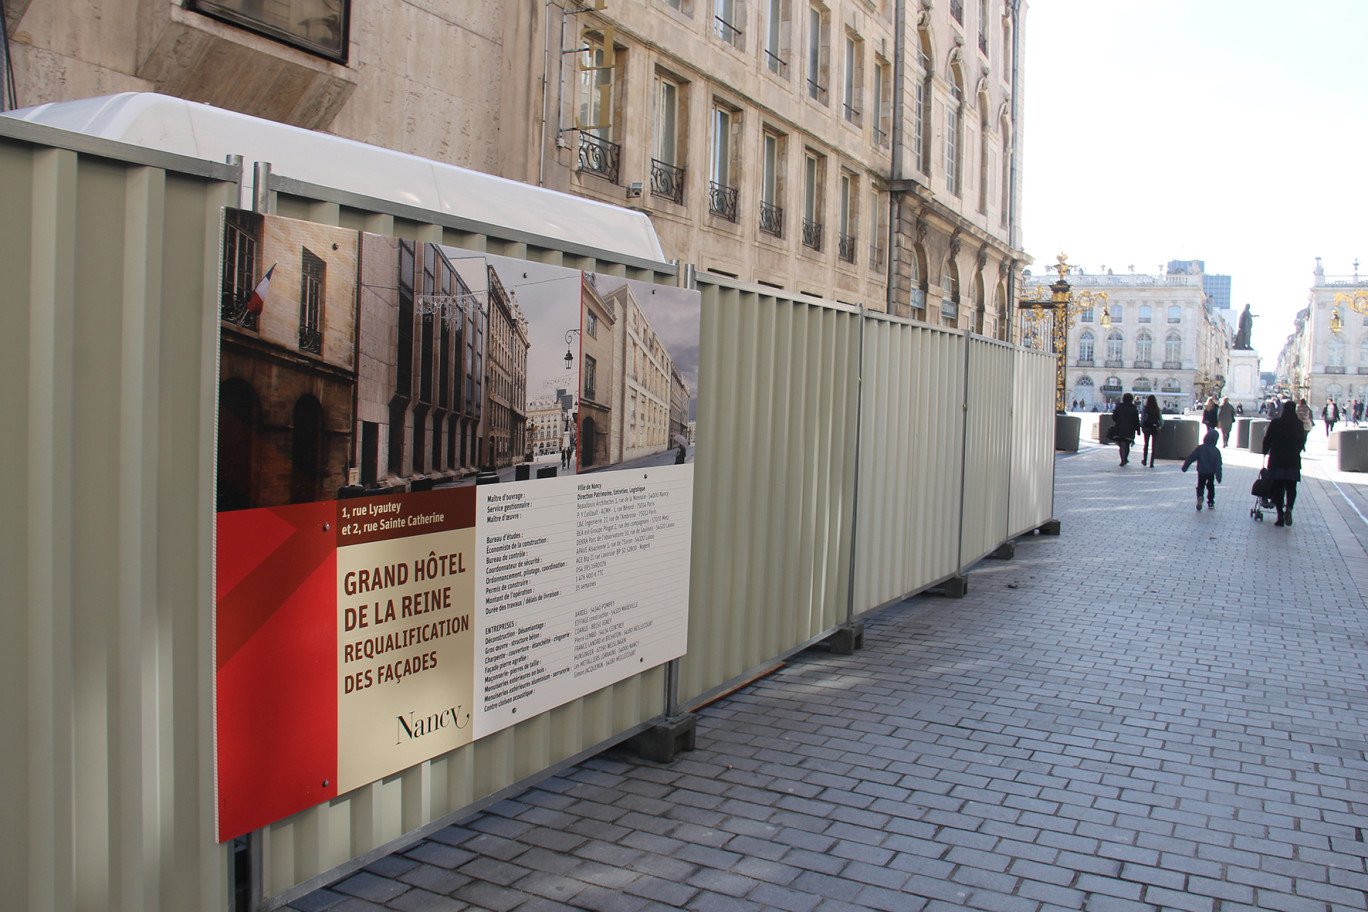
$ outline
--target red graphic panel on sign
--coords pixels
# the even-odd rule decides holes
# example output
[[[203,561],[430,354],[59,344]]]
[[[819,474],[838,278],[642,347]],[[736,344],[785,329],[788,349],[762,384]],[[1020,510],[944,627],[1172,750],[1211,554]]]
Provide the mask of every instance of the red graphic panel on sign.
[[[336,502],[323,502],[219,513],[217,517],[217,602],[216,635],[219,840],[225,840],[260,827],[337,795],[336,590]]]

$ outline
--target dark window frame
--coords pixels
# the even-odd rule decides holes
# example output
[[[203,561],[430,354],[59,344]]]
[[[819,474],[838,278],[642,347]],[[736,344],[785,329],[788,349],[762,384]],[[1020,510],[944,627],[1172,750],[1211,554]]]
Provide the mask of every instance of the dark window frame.
[[[249,5],[253,0],[187,0],[186,7],[196,12],[231,24],[309,53],[344,65],[348,63],[351,0],[334,0],[338,5],[339,32],[336,39],[336,45],[320,43],[249,15],[243,8]]]

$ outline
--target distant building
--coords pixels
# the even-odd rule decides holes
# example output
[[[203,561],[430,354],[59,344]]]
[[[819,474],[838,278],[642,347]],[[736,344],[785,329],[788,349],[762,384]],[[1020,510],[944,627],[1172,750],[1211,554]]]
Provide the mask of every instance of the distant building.
[[[583,361],[580,367],[581,394],[579,404],[579,466],[588,468],[617,461],[612,454],[621,452],[621,426],[614,421],[615,409],[613,391],[620,388],[620,358],[614,355],[620,341],[618,319],[615,311],[598,292],[593,275],[585,273],[582,281],[581,348]]]
[[[1238,326],[1238,316],[1232,311],[1231,296],[1231,276],[1206,273],[1204,260],[1170,260],[1167,269],[1167,274],[1201,275],[1203,287],[1215,311],[1227,321],[1233,332]]]
[[[1109,409],[1128,391],[1141,399],[1154,393],[1163,408],[1179,412],[1211,396],[1219,396],[1224,386],[1232,333],[1230,325],[1211,306],[1199,273],[1179,272],[1151,275],[1133,273],[1092,275],[1079,270],[1065,277],[1075,289],[1108,294],[1105,307],[1100,303],[1080,313],[1069,329],[1065,401],[1080,401],[1082,409]],[[1039,287],[1047,299],[1052,277],[1027,275],[1023,281],[1023,295]]]
[[[1317,256],[1307,306],[1297,314],[1294,331],[1288,338],[1278,358],[1278,382],[1286,386],[1296,397],[1305,397],[1317,413],[1328,398],[1332,398],[1341,404],[1356,399],[1368,399],[1368,315],[1354,308],[1355,302],[1368,311],[1368,277],[1359,276],[1357,260],[1350,274],[1327,275]]]

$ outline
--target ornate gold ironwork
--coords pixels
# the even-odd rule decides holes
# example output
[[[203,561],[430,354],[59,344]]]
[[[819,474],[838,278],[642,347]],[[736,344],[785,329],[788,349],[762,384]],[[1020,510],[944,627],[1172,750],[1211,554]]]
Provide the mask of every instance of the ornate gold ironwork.
[[[1070,271],[1066,253],[1060,251],[1054,268],[1058,275],[1057,281],[1048,286],[1050,296],[1046,297],[1046,286],[1036,286],[1020,297],[1017,303],[1022,315],[1022,345],[1040,350],[1052,350],[1056,357],[1056,411],[1062,414],[1066,409],[1067,336],[1069,328],[1083,312],[1100,304],[1103,308],[1102,323],[1104,328],[1111,324],[1107,307],[1108,293],[1083,291],[1075,295],[1065,277]]]

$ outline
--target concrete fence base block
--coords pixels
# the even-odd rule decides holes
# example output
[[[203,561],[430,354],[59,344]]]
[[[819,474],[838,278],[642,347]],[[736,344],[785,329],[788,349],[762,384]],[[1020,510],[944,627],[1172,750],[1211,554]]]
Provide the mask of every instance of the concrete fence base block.
[[[1339,445],[1337,453],[1337,461],[1339,470],[1345,472],[1363,472],[1368,471],[1368,430],[1345,430],[1332,435],[1340,437]]]
[[[1001,560],[1009,560],[1014,558],[1015,552],[1015,542],[1005,542],[989,555],[991,558]]]
[[[851,625],[839,627],[827,640],[833,654],[844,655],[852,655],[855,651],[863,648],[864,630],[864,621],[856,621]]]
[[[956,576],[948,579],[935,588],[942,595],[949,598],[962,598],[967,593],[968,587],[968,576]]]
[[[1061,525],[1059,521],[1055,519],[1050,519],[1036,530],[1043,535],[1051,535],[1058,536],[1061,532]]]
[[[690,712],[673,717],[664,717],[654,725],[637,735],[635,740],[638,752],[642,758],[660,763],[672,763],[680,753],[694,750],[696,745],[696,716]]]

